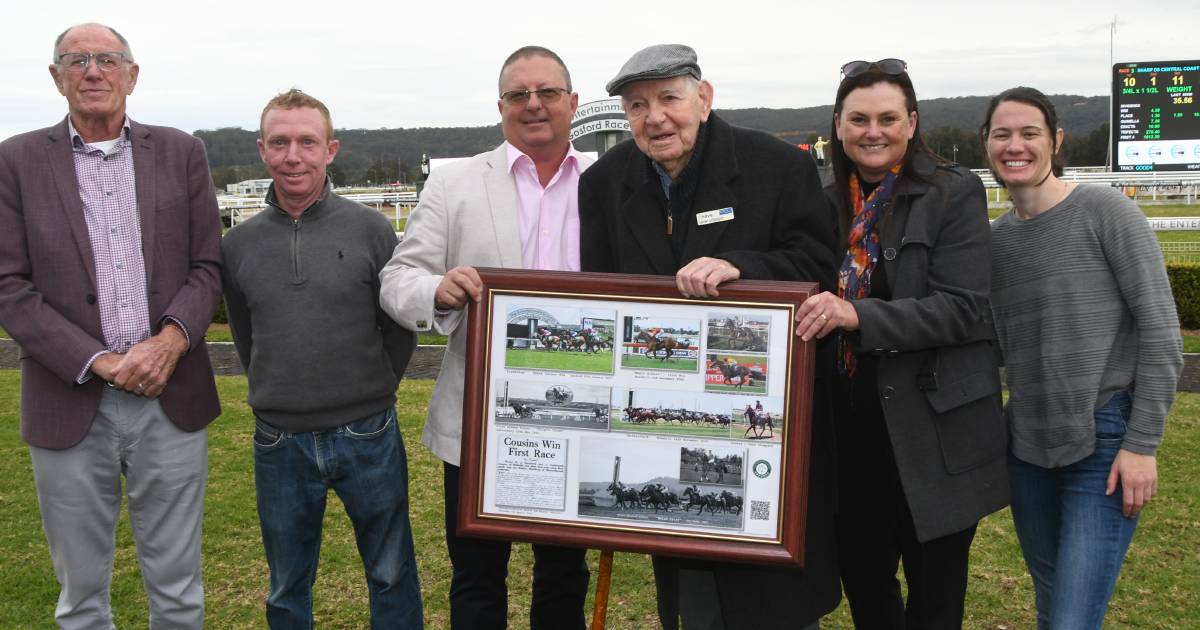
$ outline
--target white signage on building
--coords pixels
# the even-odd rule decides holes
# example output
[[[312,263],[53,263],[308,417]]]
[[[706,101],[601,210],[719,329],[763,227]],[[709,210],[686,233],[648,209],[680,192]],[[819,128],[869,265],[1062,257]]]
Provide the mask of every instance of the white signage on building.
[[[579,138],[598,132],[626,132],[630,130],[620,99],[606,99],[586,103],[578,107],[572,121],[572,126],[570,138],[572,142]]]
[[[1156,231],[1191,231],[1200,230],[1200,217],[1178,217],[1174,218],[1150,218],[1148,220],[1152,229]]]
[[[569,140],[573,141],[581,137],[602,131],[630,131],[629,121],[622,119],[604,119],[590,121],[574,126],[571,131]]]
[[[574,124],[589,118],[602,115],[617,115],[624,116],[624,111],[620,99],[604,99],[583,104],[578,106],[572,122]]]

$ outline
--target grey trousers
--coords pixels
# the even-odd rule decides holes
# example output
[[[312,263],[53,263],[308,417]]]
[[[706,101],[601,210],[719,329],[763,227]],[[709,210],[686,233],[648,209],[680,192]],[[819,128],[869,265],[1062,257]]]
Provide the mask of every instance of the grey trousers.
[[[200,560],[201,527],[207,472],[207,432],[183,432],[170,422],[157,401],[106,388],[92,426],[82,442],[64,451],[30,447],[40,510],[54,568],[61,589],[55,612],[56,623],[63,629],[113,629],[110,594],[116,527],[122,499],[122,479],[124,475],[131,523],[149,603],[151,628],[203,628],[203,594]]]

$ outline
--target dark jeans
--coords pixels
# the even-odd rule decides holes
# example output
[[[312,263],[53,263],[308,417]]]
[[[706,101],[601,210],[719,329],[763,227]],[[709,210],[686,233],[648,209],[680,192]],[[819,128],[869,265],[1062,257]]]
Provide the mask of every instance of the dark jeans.
[[[327,493],[331,487],[343,502],[353,525],[368,584],[372,628],[423,628],[422,604],[408,512],[407,461],[393,408],[381,412],[330,430],[307,433],[287,433],[257,419],[254,439],[256,488],[260,524],[270,572],[270,591],[266,603],[268,624],[272,629],[312,628],[312,585],[316,578]]]
[[[453,573],[450,593],[451,627],[457,630],[483,630],[502,629],[506,627],[508,610],[506,581],[512,542],[458,536],[456,530],[460,468],[444,463],[445,521],[447,546],[453,567]],[[584,607],[589,581],[585,549],[533,544],[534,565],[530,619],[530,630],[585,630]]]
[[[1101,629],[1118,575],[1138,522],[1137,517],[1127,518],[1123,515],[1122,489],[1119,483],[1113,495],[1105,495],[1108,475],[1125,436],[1132,405],[1129,392],[1120,392],[1094,414],[1096,436],[1095,451],[1083,460],[1060,468],[1048,469],[1022,461],[1010,455],[1009,462],[1013,520],[1026,563],[1035,585],[1038,627],[1068,630]]]

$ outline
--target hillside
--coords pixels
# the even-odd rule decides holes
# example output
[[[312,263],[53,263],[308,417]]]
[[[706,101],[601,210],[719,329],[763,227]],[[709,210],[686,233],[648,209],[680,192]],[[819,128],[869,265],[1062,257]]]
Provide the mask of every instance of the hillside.
[[[815,107],[792,109],[775,109],[759,108],[718,110],[719,114],[733,124],[767,131],[783,137],[797,137],[803,143],[809,134],[830,135],[833,105]],[[945,126],[976,133],[981,123],[990,97],[969,96],[923,100],[919,104],[922,128],[925,132]],[[1087,134],[1108,121],[1109,98],[1105,96],[1086,97],[1067,95],[1050,96],[1060,117],[1059,125],[1072,135]]]
[[[499,124],[479,127],[433,127],[406,129],[350,129],[336,131],[342,147],[330,171],[337,185],[400,180],[412,181],[417,176],[422,152],[434,158],[467,156],[494,148],[502,139]],[[947,157],[953,156],[953,146],[958,145],[957,160],[970,167],[983,167],[982,157],[976,136],[989,97],[965,97],[930,99],[920,103],[921,127],[931,147]],[[1107,140],[1108,96],[1055,95],[1051,97],[1060,115],[1060,124],[1068,133],[1065,149],[1069,165],[1103,164]],[[758,108],[717,110],[722,117],[733,124],[768,131],[792,143],[802,143],[830,133],[832,105],[815,107],[774,109]],[[267,176],[258,157],[256,145],[257,131],[237,128],[195,131],[195,135],[205,141],[215,183],[222,189],[226,183]]]

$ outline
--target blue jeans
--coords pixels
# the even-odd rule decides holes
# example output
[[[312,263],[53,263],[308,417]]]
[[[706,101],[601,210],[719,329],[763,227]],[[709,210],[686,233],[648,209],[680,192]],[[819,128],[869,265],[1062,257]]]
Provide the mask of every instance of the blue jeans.
[[[1122,490],[1119,484],[1112,496],[1105,496],[1107,479],[1113,462],[1123,442],[1131,409],[1131,396],[1121,391],[1095,413],[1096,443],[1094,452],[1083,460],[1061,468],[1047,469],[1021,461],[1010,455],[1009,462],[1013,520],[1026,563],[1034,582],[1039,629],[1067,630],[1101,628],[1119,572],[1137,524],[1137,517],[1127,518],[1122,513]]]
[[[331,487],[343,502],[353,525],[368,584],[372,628],[422,628],[423,622],[422,605],[408,511],[407,460],[394,409],[389,409],[333,429],[308,433],[288,433],[257,419],[254,440],[257,505],[266,555],[270,571],[270,592],[266,601],[267,622],[272,629],[312,628],[312,586],[316,577],[327,492]]]

